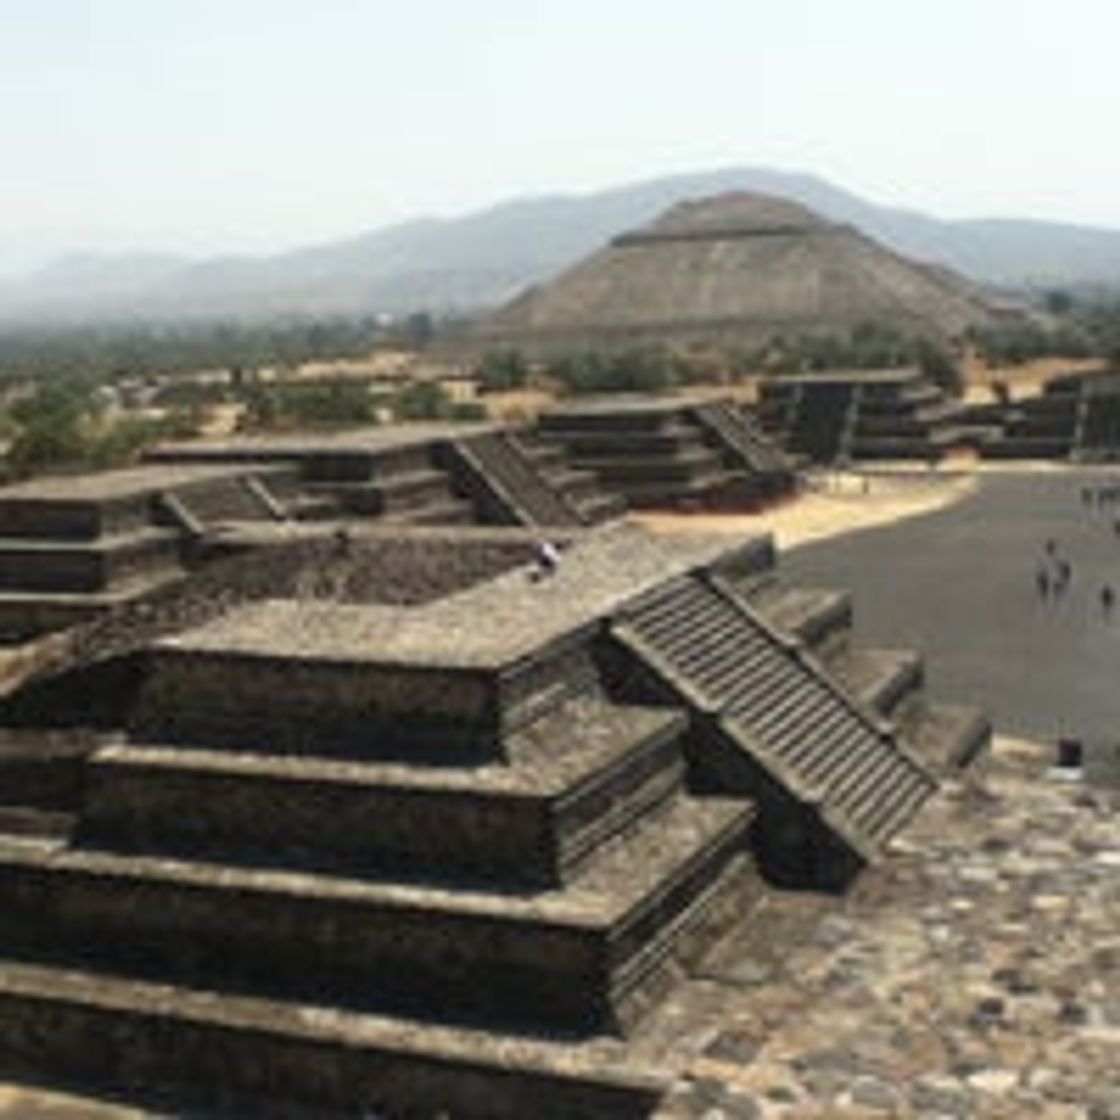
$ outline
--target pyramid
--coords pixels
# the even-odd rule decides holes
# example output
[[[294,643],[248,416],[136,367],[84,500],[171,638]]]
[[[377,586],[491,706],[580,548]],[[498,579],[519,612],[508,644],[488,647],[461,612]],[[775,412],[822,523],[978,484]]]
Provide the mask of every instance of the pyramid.
[[[946,341],[972,328],[987,328],[1006,315],[977,287],[949,270],[910,261],[848,226],[831,223],[798,204],[779,198],[739,192],[678,204],[649,226],[616,237],[609,245],[546,284],[529,289],[477,327],[473,341],[481,349],[511,347],[535,357],[651,344],[755,347],[781,334],[845,334],[864,322],[893,327],[906,334]]]

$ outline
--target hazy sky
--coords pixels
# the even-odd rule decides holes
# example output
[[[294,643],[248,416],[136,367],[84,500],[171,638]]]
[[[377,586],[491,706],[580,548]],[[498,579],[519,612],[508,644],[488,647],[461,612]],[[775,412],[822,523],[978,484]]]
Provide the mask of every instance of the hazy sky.
[[[554,0],[0,0],[0,269],[70,249],[262,250],[343,236],[420,214],[456,214],[519,194],[588,190],[673,172],[751,164],[814,171],[875,200],[952,216],[1027,215],[1120,227],[1120,2],[1106,0]]]

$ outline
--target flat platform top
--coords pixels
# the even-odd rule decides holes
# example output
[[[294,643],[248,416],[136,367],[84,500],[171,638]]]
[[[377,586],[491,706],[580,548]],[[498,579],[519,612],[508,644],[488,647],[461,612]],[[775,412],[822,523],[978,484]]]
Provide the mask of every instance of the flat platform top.
[[[864,385],[905,384],[921,379],[922,375],[919,370],[912,368],[878,370],[842,370],[820,371],[776,375],[766,378],[767,382],[785,384],[817,385],[821,384],[836,385],[841,384]]]
[[[251,472],[244,466],[214,464],[209,465],[154,463],[130,468],[94,473],[44,477],[0,488],[0,502],[9,500],[76,501],[99,501],[126,498],[207,481],[242,476]]]
[[[749,546],[764,547],[765,537],[734,540],[726,534],[686,534],[659,537],[633,526],[618,526],[585,536],[564,551],[555,574],[535,579],[531,569],[523,566],[498,578],[423,607],[396,607],[273,600],[246,607],[200,628],[161,642],[159,648],[249,656],[448,669],[496,669],[522,658],[546,643],[587,626],[661,583]]]
[[[166,459],[180,456],[197,460],[209,458],[220,459],[231,457],[250,458],[300,457],[319,454],[368,453],[427,443],[437,440],[463,437],[494,429],[497,425],[485,423],[416,423],[382,426],[369,426],[338,431],[251,435],[244,435],[226,439],[204,439],[163,443],[156,449],[155,456]]]
[[[560,415],[567,416],[590,415],[598,416],[615,413],[631,415],[640,414],[662,414],[673,413],[703,405],[730,401],[731,397],[717,398],[697,396],[674,396],[658,397],[642,394],[614,394],[558,405],[547,409],[544,415]]]

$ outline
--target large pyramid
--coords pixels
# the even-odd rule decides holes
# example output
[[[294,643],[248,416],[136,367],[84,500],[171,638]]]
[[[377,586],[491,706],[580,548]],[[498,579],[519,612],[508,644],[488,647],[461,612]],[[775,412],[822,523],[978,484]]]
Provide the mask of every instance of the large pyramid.
[[[796,203],[763,194],[734,193],[678,204],[649,226],[617,237],[609,245],[544,285],[530,288],[478,327],[472,340],[483,348],[515,347],[533,356],[647,344],[757,346],[779,334],[843,334],[864,322],[892,326],[906,333],[944,340],[958,336],[971,327],[986,327],[1007,315],[976,286],[948,270],[905,259],[848,226],[831,223]]]

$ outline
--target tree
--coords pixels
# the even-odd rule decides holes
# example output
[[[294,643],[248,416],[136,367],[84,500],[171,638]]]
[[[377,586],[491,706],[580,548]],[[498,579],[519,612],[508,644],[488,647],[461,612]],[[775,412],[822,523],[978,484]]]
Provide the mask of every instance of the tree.
[[[506,392],[524,387],[530,378],[529,366],[521,354],[516,350],[489,352],[480,360],[473,373],[479,384],[480,391],[484,393]]]
[[[445,389],[436,381],[416,381],[405,387],[397,396],[394,403],[394,411],[398,419],[410,421],[425,421],[445,419],[449,416],[451,402]]]

